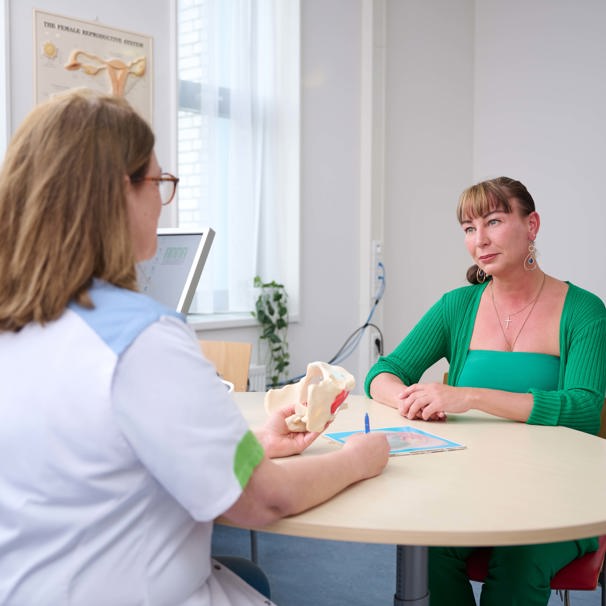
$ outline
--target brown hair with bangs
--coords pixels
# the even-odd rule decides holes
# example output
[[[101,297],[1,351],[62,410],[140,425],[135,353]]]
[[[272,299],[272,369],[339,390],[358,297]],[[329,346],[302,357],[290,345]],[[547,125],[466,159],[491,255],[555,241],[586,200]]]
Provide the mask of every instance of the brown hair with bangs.
[[[137,290],[135,259],[130,232],[126,201],[126,178],[146,173],[153,152],[154,136],[149,126],[124,99],[83,89],[75,89],[56,96],[34,108],[18,129],[8,148],[0,176],[0,331],[17,331],[31,322],[46,323],[58,318],[72,299],[85,307],[93,307],[88,292],[94,277],[129,290]]]
[[[457,210],[457,218],[460,224],[471,218],[482,217],[491,211],[498,210],[507,213],[515,212],[511,203],[511,199],[516,199],[522,216],[527,216],[535,211],[535,203],[527,188],[519,181],[503,176],[476,184],[463,191],[459,199]],[[467,280],[473,284],[479,283],[477,276],[478,267],[476,263],[467,270]]]

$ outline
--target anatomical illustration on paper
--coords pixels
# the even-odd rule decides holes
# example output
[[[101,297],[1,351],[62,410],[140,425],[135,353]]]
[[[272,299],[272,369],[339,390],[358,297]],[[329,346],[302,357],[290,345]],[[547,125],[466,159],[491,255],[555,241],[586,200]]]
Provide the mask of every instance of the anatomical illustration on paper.
[[[69,88],[85,87],[125,97],[138,112],[150,123],[152,118],[152,41],[150,37],[103,26],[96,22],[81,21],[36,10],[34,14],[35,26],[34,50],[36,102],[40,102],[53,94]]]

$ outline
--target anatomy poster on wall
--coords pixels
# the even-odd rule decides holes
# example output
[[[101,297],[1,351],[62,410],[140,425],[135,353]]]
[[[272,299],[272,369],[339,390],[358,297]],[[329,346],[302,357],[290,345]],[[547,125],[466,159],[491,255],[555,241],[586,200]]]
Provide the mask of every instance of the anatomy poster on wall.
[[[82,21],[34,10],[34,29],[35,99],[37,103],[46,99],[53,94],[70,88],[85,87],[125,97],[130,103],[148,122],[152,123],[152,37],[103,26],[95,22]]]

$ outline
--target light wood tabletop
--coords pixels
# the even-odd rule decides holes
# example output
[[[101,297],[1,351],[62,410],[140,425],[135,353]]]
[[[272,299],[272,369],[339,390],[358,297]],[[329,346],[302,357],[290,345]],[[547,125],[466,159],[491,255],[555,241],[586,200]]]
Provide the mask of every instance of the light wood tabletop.
[[[329,501],[306,512],[282,520],[262,529],[266,532],[314,538],[398,545],[398,587],[402,579],[426,567],[426,546],[489,546],[540,543],[582,538],[606,533],[606,440],[563,427],[534,426],[501,419],[473,411],[459,415],[450,415],[445,422],[410,421],[401,417],[396,411],[362,396],[350,396],[347,401],[348,408],[339,412],[329,431],[364,430],[364,413],[369,412],[371,428],[410,425],[464,445],[465,449],[390,457],[387,467],[380,476],[351,486]],[[252,427],[261,426],[266,418],[263,406],[264,393],[234,393],[238,406]],[[342,446],[322,436],[302,456],[311,456]],[[410,601],[396,597],[396,604],[413,603],[426,604],[426,581],[424,577],[414,590],[415,598]],[[413,549],[404,563],[405,553],[401,549]]]

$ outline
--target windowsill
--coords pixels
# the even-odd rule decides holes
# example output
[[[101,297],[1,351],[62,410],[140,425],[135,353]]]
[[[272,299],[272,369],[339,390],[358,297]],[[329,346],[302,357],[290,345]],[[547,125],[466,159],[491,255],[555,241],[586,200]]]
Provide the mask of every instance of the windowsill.
[[[249,313],[242,313],[208,314],[197,313],[197,314],[187,314],[187,322],[194,330],[203,329],[207,330],[245,327],[258,325],[257,320]]]
[[[210,314],[195,313],[187,315],[187,323],[195,330],[215,330],[231,328],[252,327],[259,326],[257,320],[252,316],[250,312],[243,312],[241,313]],[[289,323],[294,323],[298,321],[298,315],[289,316]]]

